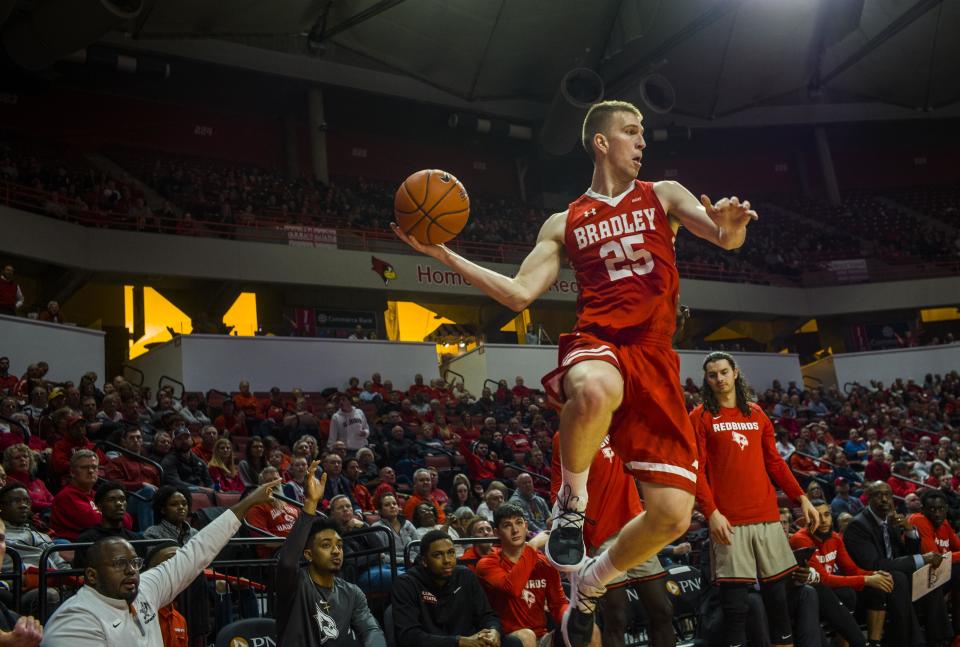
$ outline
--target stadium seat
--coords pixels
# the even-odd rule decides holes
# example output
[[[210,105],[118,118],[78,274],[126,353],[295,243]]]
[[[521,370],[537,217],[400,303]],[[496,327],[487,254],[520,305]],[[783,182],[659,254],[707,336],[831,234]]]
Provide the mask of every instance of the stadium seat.
[[[241,497],[241,493],[237,492],[216,492],[215,495],[216,505],[229,508],[239,501]]]
[[[215,647],[230,647],[234,645],[258,645],[277,644],[276,627],[276,621],[271,618],[247,618],[229,624],[223,627],[217,635]]]
[[[434,467],[439,471],[449,471],[455,468],[451,464],[451,456],[444,454],[439,454],[437,455],[429,455],[425,456],[425,467]]]
[[[192,497],[191,510],[195,512],[196,511],[214,505],[214,500],[209,494],[201,492],[192,492]]]

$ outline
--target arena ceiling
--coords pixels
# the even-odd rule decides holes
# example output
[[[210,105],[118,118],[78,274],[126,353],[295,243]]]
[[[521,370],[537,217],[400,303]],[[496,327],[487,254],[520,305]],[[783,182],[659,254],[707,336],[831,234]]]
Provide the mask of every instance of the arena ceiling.
[[[565,72],[578,66],[595,70],[604,81],[606,96],[639,100],[641,84],[653,74],[665,78],[675,93],[670,119],[722,120],[759,107],[876,104],[923,112],[937,111],[960,101],[960,6],[957,0],[274,0],[268,3],[256,0],[122,0],[126,5],[144,3],[137,16],[114,25],[104,39],[115,45],[230,63],[230,54],[211,55],[213,43],[235,48],[233,61],[240,66],[264,66],[270,56],[282,56],[283,69],[328,82],[333,72],[347,85],[390,76],[420,84],[390,86],[399,95],[401,88],[429,87],[435,91],[430,100],[448,96],[451,104],[485,106],[507,101],[528,106],[531,117],[543,116]],[[22,11],[35,3],[21,2]]]

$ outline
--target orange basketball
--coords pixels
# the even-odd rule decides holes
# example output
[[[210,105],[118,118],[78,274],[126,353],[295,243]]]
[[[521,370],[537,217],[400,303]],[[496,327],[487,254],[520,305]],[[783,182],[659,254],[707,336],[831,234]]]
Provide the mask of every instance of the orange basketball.
[[[419,171],[409,176],[398,189],[395,195],[395,220],[400,229],[406,234],[414,236],[420,242],[434,244],[444,243],[455,237],[464,228],[469,216],[469,198],[466,190],[460,181],[451,174],[441,170],[431,169]]]

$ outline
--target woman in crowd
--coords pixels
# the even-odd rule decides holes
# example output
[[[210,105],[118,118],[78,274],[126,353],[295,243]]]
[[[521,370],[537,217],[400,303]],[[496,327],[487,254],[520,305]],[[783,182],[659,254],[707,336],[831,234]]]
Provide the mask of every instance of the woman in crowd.
[[[4,468],[9,482],[18,482],[25,486],[30,497],[32,510],[46,517],[50,512],[54,498],[42,480],[36,477],[36,457],[27,445],[20,443],[8,447],[4,452],[3,459]]]
[[[209,463],[209,473],[215,488],[224,492],[242,492],[245,487],[244,483],[239,473],[239,469],[235,462],[234,452],[231,441],[226,438],[219,438],[215,443],[212,457]]]
[[[145,530],[143,534],[145,539],[171,539],[182,546],[198,532],[186,522],[191,512],[192,498],[188,489],[171,486],[163,486],[157,492],[153,500],[154,518],[159,521]]]
[[[419,538],[416,528],[412,523],[401,516],[400,507],[394,494],[388,493],[381,497],[378,506],[380,519],[372,525],[386,527],[394,534],[394,550],[398,567],[405,566],[404,552],[407,545]]]
[[[449,493],[449,501],[445,508],[445,513],[449,514],[462,507],[466,507],[475,512],[479,503],[472,490],[469,478],[464,474],[461,473],[454,476]]]
[[[950,485],[950,481],[947,477],[948,471],[946,463],[938,459],[932,463],[929,476],[924,481],[925,484],[934,488],[938,488]]]
[[[245,458],[240,461],[239,468],[239,475],[245,487],[250,487],[258,485],[259,475],[267,465],[263,440],[259,437],[253,437],[247,443],[245,450]]]

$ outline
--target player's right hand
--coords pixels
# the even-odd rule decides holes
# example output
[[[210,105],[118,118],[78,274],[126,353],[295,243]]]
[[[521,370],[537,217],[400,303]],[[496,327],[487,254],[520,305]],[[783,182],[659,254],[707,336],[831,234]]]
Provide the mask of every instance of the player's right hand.
[[[732,541],[732,536],[735,532],[732,526],[724,515],[719,512],[719,510],[715,510],[710,516],[709,523],[711,540],[715,543],[725,545],[730,545]]]
[[[871,587],[887,593],[893,592],[894,584],[892,577],[889,573],[882,571],[878,571],[865,577],[864,582],[865,586]]]
[[[446,248],[442,245],[428,244],[421,243],[415,237],[404,233],[395,222],[391,222],[390,227],[398,238],[407,244],[416,251],[425,255],[435,258],[439,260]]]

